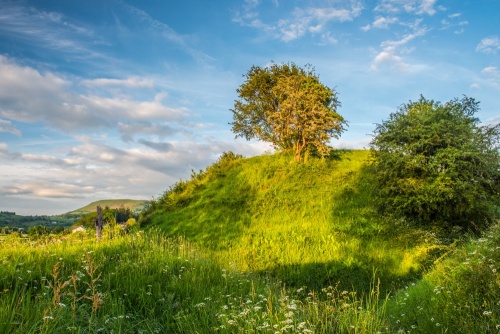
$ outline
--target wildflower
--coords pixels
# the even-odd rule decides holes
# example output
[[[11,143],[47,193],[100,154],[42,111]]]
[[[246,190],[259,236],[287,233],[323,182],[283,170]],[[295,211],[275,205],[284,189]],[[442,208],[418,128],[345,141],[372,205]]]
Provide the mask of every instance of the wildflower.
[[[237,324],[235,320],[231,319],[230,319],[226,322],[230,325],[236,325]]]
[[[206,304],[204,303],[199,303],[195,305],[195,308],[201,308],[205,307]]]
[[[53,320],[54,318],[52,316],[48,315],[46,316],[44,316],[43,319],[46,320]]]
[[[60,302],[60,303],[57,304],[61,307],[64,307],[65,309],[66,305]]]
[[[488,316],[492,314],[492,312],[490,311],[485,311],[484,310],[483,315]]]

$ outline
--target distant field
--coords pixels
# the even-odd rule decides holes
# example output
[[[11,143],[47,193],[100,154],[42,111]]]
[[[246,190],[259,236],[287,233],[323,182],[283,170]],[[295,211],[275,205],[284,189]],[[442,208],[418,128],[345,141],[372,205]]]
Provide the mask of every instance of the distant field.
[[[148,202],[147,200],[142,200],[120,199],[113,199],[109,200],[102,200],[93,202],[83,207],[68,213],[73,214],[84,214],[97,211],[97,206],[105,207],[107,206],[112,209],[117,209],[123,207],[128,208],[134,212],[142,210]]]

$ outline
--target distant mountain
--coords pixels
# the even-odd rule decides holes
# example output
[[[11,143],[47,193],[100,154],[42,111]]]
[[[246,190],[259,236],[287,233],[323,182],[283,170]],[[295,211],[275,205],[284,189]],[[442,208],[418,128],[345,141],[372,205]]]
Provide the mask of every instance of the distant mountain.
[[[128,208],[134,212],[140,211],[148,204],[149,200],[142,200],[120,199],[110,199],[108,200],[102,200],[93,202],[83,207],[73,211],[69,212],[69,214],[85,214],[97,211],[97,206],[101,206],[103,208],[108,207],[112,209],[117,209],[123,207]]]

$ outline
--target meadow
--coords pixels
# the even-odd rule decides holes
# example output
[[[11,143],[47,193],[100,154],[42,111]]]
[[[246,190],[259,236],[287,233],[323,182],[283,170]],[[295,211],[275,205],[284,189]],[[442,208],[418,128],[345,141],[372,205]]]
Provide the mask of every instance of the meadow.
[[[422,226],[393,217],[378,215],[369,151],[339,151],[330,159],[311,159],[305,164],[293,164],[287,155],[267,155],[246,159],[228,153],[204,171],[194,172],[190,180],[179,182],[150,204],[141,217],[142,230],[126,234],[106,228],[102,241],[96,242],[93,234],[73,234],[64,238],[19,239],[16,234],[4,236],[0,242],[0,333],[393,333],[500,333],[500,254],[500,228],[495,224],[479,237],[454,229],[444,231],[435,226]]]

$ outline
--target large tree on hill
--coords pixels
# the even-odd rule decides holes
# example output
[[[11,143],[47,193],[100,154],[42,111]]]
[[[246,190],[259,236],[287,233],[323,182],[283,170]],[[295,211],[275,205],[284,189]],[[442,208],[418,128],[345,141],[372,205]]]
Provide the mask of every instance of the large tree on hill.
[[[443,104],[422,97],[417,101],[402,105],[397,112],[391,114],[388,120],[376,126],[374,139],[371,144],[375,160],[376,171],[379,182],[382,203],[387,211],[393,212],[425,222],[436,222],[447,225],[456,225],[476,229],[491,218],[493,212],[497,210],[500,197],[500,157],[499,153],[500,125],[492,126],[481,126],[478,119],[474,115],[479,109],[478,103],[472,98],[464,97],[460,100],[456,99]]]
[[[254,66],[245,74],[246,80],[237,90],[239,99],[234,102],[232,130],[238,137],[243,137],[248,140],[255,138],[271,143],[275,148],[293,152],[297,161],[302,160],[304,152],[313,151],[325,156],[329,154],[330,149],[327,145],[331,138],[338,138],[344,130],[346,122],[336,111],[340,105],[335,91],[322,84],[311,66],[301,68],[292,63],[279,65],[274,64],[264,68]]]

